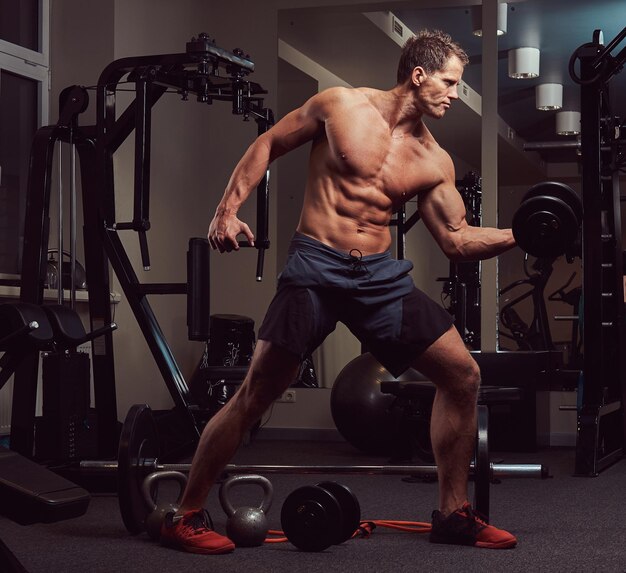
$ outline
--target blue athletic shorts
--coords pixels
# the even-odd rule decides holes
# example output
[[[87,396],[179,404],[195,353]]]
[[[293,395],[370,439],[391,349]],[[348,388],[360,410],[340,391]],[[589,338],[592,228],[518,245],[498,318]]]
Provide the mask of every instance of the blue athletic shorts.
[[[335,329],[337,321],[343,322],[350,330],[390,373],[396,377],[410,367],[421,353],[451,327],[453,320],[450,314],[415,287],[409,273],[413,267],[410,261],[393,259],[389,251],[363,257],[357,249],[346,254],[301,233],[296,233],[291,243],[285,268],[279,276],[277,290],[258,333],[258,338],[271,342],[303,358],[311,353]]]

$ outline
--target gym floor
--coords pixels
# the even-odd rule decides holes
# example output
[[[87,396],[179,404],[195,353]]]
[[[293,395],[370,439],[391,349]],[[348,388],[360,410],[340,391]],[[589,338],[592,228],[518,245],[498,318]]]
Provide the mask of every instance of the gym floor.
[[[626,477],[626,462],[620,461],[595,478],[573,477],[574,449],[546,449],[534,453],[492,454],[492,460],[510,463],[542,463],[548,466],[553,477],[547,480],[510,478],[491,486],[491,523],[516,533],[519,543],[516,549],[499,551],[429,544],[427,535],[377,528],[369,538],[357,538],[319,553],[300,552],[289,543],[266,544],[255,548],[239,548],[230,555],[204,556],[182,553],[161,547],[144,535],[130,536],[121,521],[116,495],[95,493],[85,516],[57,523],[22,526],[0,516],[0,537],[29,573],[91,573],[121,571],[145,572],[186,570],[232,572],[254,570],[261,573],[278,571],[335,572],[378,571],[385,572],[425,570],[441,572],[474,571],[488,572],[547,571],[564,572],[585,571],[626,572],[626,521],[622,507]],[[363,519],[413,520],[428,521],[435,506],[437,483],[408,483],[398,476],[347,476],[273,475],[274,502],[268,516],[271,528],[280,528],[280,508],[287,495],[298,487],[331,478],[350,487],[360,501]],[[302,442],[257,440],[239,450],[234,462],[253,464],[271,463],[336,465],[387,464],[386,459],[362,455],[344,442]],[[261,490],[253,485],[232,488],[233,506],[258,504]],[[217,488],[211,492],[207,505],[218,531],[224,532],[226,516],[220,507]],[[159,495],[177,494],[164,488]]]

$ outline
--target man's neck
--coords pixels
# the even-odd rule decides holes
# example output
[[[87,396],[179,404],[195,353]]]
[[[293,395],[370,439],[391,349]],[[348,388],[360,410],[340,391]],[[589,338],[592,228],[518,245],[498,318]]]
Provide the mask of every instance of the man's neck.
[[[385,108],[382,112],[390,127],[390,131],[397,136],[406,135],[410,135],[418,137],[423,133],[424,127],[422,120],[423,114],[415,105],[415,97],[413,92],[409,86],[405,85],[398,85],[384,93],[389,94],[385,101]]]

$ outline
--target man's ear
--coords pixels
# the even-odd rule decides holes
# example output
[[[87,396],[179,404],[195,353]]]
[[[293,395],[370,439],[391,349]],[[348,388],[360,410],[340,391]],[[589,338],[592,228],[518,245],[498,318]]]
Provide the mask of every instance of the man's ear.
[[[426,73],[423,67],[417,65],[412,72],[411,78],[412,82],[415,86],[419,86],[423,82],[426,77]]]

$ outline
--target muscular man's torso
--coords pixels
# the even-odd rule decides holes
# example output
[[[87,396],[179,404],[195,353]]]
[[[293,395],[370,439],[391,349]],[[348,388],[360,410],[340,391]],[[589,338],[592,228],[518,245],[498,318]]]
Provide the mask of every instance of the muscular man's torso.
[[[298,230],[340,250],[358,249],[365,255],[384,251],[390,247],[391,238],[388,225],[393,212],[420,191],[430,189],[443,182],[448,175],[449,156],[439,147],[426,127],[417,118],[410,128],[398,129],[392,133],[388,116],[392,106],[388,93],[369,89],[341,90],[339,98],[330,105],[323,126],[324,130],[313,141],[303,207]]]

